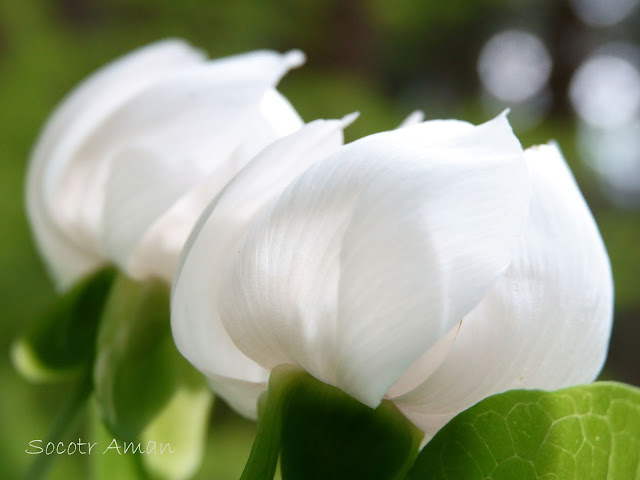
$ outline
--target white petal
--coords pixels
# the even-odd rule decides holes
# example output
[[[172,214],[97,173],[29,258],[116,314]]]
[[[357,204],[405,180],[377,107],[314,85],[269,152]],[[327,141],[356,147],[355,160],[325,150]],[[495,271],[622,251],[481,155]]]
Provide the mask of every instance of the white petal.
[[[433,434],[453,416],[489,395],[514,388],[554,389],[592,381],[600,370],[606,355],[612,319],[613,286],[608,258],[596,225],[561,155],[554,145],[529,148],[525,154],[532,185],[532,195],[528,223],[511,266],[484,299],[464,320],[453,348],[440,368],[415,390],[395,400],[399,408],[413,421],[429,434]]]
[[[198,180],[193,178],[193,171],[181,168],[181,163],[171,161],[176,157],[165,157],[159,152],[153,152],[143,149],[131,148],[123,151],[114,159],[112,173],[107,184],[104,214],[104,227],[103,239],[105,250],[110,258],[119,263],[120,267],[136,278],[143,278],[156,275],[166,279],[170,284],[172,279],[171,274],[175,265],[175,258],[199,215],[207,204],[210,197],[203,199],[191,209],[184,209],[183,215],[177,224],[164,228],[158,244],[149,246],[152,251],[133,254],[142,244],[141,240],[161,216],[175,208],[176,200]],[[214,195],[233,174],[233,169],[210,175],[217,182],[211,187]],[[132,257],[143,257],[147,260],[132,268]]]
[[[452,348],[457,338],[462,322],[453,327],[432,346],[413,362],[411,365],[391,387],[386,394],[386,398],[392,398],[400,396],[416,388],[430,376],[444,361]]]
[[[264,70],[246,69],[246,62],[240,63],[240,73],[230,68],[240,60],[215,62],[175,77],[148,90],[113,115],[102,127],[98,135],[87,143],[83,151],[84,158],[115,155],[105,194],[103,239],[107,254],[136,277],[156,273],[170,280],[177,256],[195,221],[206,205],[236,173],[263,147],[277,138],[300,127],[303,123],[289,104],[271,87],[290,66],[290,56],[265,52],[248,56]],[[142,245],[138,245],[144,234],[166,214],[165,226],[158,225]],[[192,188],[196,188],[171,212],[166,211]],[[174,258],[161,261],[155,257],[154,244],[159,248],[157,255],[168,254]],[[224,72],[219,63],[229,68]],[[207,176],[206,185],[199,186]]]
[[[204,213],[184,248],[179,269],[176,273],[172,295],[172,329],[175,342],[182,354],[208,377],[218,393],[226,397],[235,408],[245,413],[252,401],[243,397],[244,387],[258,391],[258,385],[266,386],[269,372],[254,362],[237,349],[220,321],[218,295],[221,287],[223,266],[236,254],[236,245],[244,236],[253,218],[276,198],[289,183],[312,164],[338,148],[342,143],[342,129],[351,118],[340,121],[316,121],[306,125],[300,130],[268,146],[243,169],[238,174]]]
[[[269,121],[271,126],[278,137],[282,137],[291,134],[300,128],[303,123],[300,117],[288,100],[274,89],[267,91],[264,95],[260,104],[260,110],[262,117]]]
[[[37,244],[59,288],[65,289],[78,278],[96,267],[103,259],[90,240],[68,231],[58,223],[55,211],[57,203],[54,199],[73,153],[85,138],[104,118],[138,92],[164,76],[182,68],[204,62],[203,55],[183,42],[176,40],[165,40],[137,50],[99,70],[87,79],[62,101],[45,125],[33,150],[27,174],[26,203],[30,221],[34,230]]]
[[[441,121],[429,122],[371,136],[348,145],[311,168],[288,188],[273,207],[254,223],[238,255],[230,263],[220,298],[223,323],[239,349],[268,369],[283,363],[297,364],[321,380],[337,386],[369,406],[375,406],[406,369],[476,305],[511,261],[511,252],[525,218],[528,190],[522,151],[504,115],[477,128],[463,122]]]
[[[401,128],[416,124],[423,122],[425,115],[422,110],[415,110],[408,115],[401,123],[398,128]]]
[[[250,382],[239,380],[235,378],[223,377],[212,374],[205,371],[209,384],[216,395],[224,399],[231,408],[241,415],[256,420],[258,415],[257,406],[259,398],[268,388],[269,371],[264,371],[264,381],[260,382]]]

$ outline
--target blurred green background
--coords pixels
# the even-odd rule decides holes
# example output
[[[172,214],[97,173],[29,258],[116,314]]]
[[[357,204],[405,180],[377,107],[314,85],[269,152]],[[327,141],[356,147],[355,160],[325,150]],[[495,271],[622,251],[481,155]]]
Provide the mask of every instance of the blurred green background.
[[[31,439],[44,437],[55,412],[69,392],[68,386],[29,385],[12,370],[7,352],[10,342],[55,295],[33,246],[23,208],[23,178],[30,149],[43,122],[61,97],[91,71],[135,47],[166,37],[182,37],[216,57],[258,48],[301,49],[308,55],[308,64],[284,78],[280,88],[306,120],[340,117],[358,109],[362,117],[347,131],[347,140],[397,126],[413,109],[424,109],[427,118],[460,118],[479,123],[512,105],[511,118],[524,147],[554,139],[560,144],[594,213],[611,256],[616,288],[615,322],[609,358],[603,377],[640,385],[640,135],[638,131],[640,92],[637,46],[640,20],[634,0],[611,0],[604,11],[593,0],[449,0],[445,2],[412,1],[285,0],[185,1],[159,0],[0,0],[0,205],[2,232],[0,247],[0,296],[3,314],[0,329],[0,479],[19,479],[32,458],[23,452]],[[213,416],[206,460],[198,478],[237,479],[250,449],[255,427],[218,402]],[[51,479],[87,478],[88,462],[77,456],[57,458]],[[583,62],[595,55],[606,59],[589,69]],[[493,36],[508,29],[509,36]]]

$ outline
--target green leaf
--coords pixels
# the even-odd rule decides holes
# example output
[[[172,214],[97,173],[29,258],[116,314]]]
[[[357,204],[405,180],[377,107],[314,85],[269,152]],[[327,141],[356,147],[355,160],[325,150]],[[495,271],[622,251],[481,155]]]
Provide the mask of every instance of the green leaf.
[[[490,397],[458,415],[436,434],[421,452],[408,477],[409,480],[466,479],[522,479],[559,479],[566,480],[611,479],[640,480],[640,389],[619,383],[600,382],[589,385],[574,387],[552,392],[529,390],[515,390]]]
[[[106,307],[100,328],[94,376],[95,394],[100,415],[107,426],[120,441],[142,445],[142,449],[158,453],[141,454],[141,460],[148,470],[162,478],[186,478],[194,473],[200,462],[208,417],[212,401],[212,394],[203,377],[178,352],[171,337],[170,322],[169,288],[164,283],[154,280],[139,282],[120,275],[116,281]],[[171,445],[160,453],[161,445]]]
[[[48,381],[68,379],[77,376],[92,365],[95,353],[96,336],[101,315],[115,276],[115,269],[105,268],[93,274],[77,284],[69,291],[58,297],[43,315],[39,317],[13,345],[11,351],[12,360],[17,370],[28,379],[35,381]]]
[[[275,368],[271,375],[266,405],[259,421],[259,430],[248,462],[241,480],[273,479],[279,449],[283,480],[300,479],[348,479],[359,478],[388,480],[403,478],[415,458],[422,435],[390,402],[384,401],[376,410],[368,407],[349,396],[337,388],[320,382],[307,373],[286,366]]]

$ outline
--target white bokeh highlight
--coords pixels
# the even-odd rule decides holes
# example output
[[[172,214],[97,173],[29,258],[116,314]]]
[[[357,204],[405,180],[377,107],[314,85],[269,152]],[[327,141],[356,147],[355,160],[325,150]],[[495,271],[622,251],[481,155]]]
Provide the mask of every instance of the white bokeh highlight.
[[[552,60],[543,42],[536,35],[520,30],[506,30],[495,35],[484,45],[478,59],[477,68],[480,79],[485,89],[493,96],[503,101],[519,103],[531,98],[542,90],[548,82],[552,68]]]
[[[570,3],[576,15],[586,24],[593,27],[606,27],[614,25],[624,20],[634,11],[638,4],[638,0],[570,0]]]
[[[629,122],[637,115],[640,105],[640,73],[635,65],[628,59],[614,53],[596,53],[591,56],[578,68],[571,82],[569,94],[571,102],[580,119],[591,126],[601,128],[617,128]]]
[[[602,184],[604,192],[609,199],[620,207],[628,208],[640,206],[640,120],[637,119],[617,129],[595,129],[583,124],[579,126],[577,137],[579,151],[584,161],[597,175]]]

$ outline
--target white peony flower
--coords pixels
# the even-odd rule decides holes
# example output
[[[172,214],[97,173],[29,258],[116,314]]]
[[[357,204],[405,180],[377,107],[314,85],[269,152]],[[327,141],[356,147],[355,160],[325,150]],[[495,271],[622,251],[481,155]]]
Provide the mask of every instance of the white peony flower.
[[[239,411],[255,418],[257,397],[265,390],[271,368],[283,364],[295,364],[325,383],[333,385],[373,408],[386,397],[430,436],[456,414],[489,395],[513,388],[553,389],[594,380],[604,362],[611,324],[613,288],[608,258],[595,223],[558,149],[552,145],[538,146],[523,152],[504,115],[477,127],[461,121],[429,121],[370,136],[336,149],[292,181],[280,195],[264,177],[258,156],[205,212],[184,250],[172,294],[172,328],[179,350],[210,379],[213,389]],[[261,154],[264,162],[273,155],[278,181],[287,182],[285,170],[314,155],[325,155],[327,148],[317,151],[318,141],[303,130],[278,142]]]
[[[70,94],[57,108],[45,126],[32,153],[27,178],[26,199],[28,215],[34,230],[36,242],[59,289],[66,289],[81,277],[107,262],[115,262],[135,277],[160,276],[170,282],[180,250],[199,215],[212,197],[265,145],[300,128],[302,121],[286,99],[273,88],[290,68],[300,65],[305,59],[300,51],[292,51],[283,55],[270,51],[261,51],[210,61],[198,50],[179,40],[165,40],[137,50],[94,73]]]

